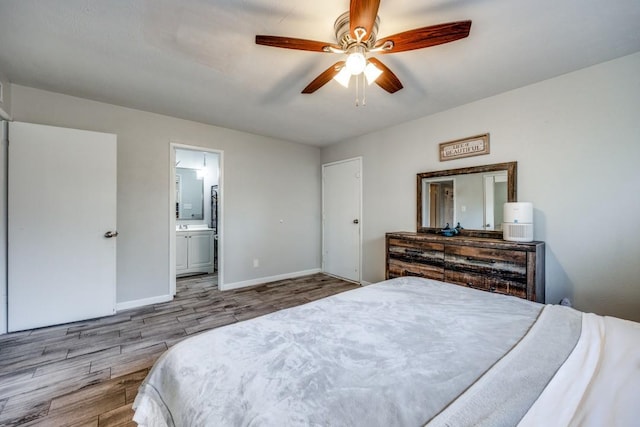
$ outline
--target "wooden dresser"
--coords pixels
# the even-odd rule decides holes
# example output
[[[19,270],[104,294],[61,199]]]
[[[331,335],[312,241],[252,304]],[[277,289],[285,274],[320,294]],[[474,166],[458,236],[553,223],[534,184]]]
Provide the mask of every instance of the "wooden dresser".
[[[544,262],[545,251],[544,242],[531,242],[523,243],[509,242],[499,239],[461,236],[447,237],[428,233],[394,232],[386,234],[386,275],[387,279],[403,276],[416,276],[434,279],[487,291],[511,295],[537,302],[545,303],[545,281]]]

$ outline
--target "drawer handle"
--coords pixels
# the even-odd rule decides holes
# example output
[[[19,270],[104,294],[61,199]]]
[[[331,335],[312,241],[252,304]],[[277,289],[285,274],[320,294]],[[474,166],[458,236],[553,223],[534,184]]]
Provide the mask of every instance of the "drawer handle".
[[[407,254],[414,255],[418,256],[422,254],[422,251],[414,249],[406,248],[405,251]]]
[[[485,291],[486,290],[488,289],[477,286],[474,286],[471,282],[467,282],[466,285],[471,288]],[[490,292],[496,292],[497,290],[498,289],[494,286],[490,286],[488,290]]]
[[[410,270],[404,270],[403,272],[403,276],[408,276],[421,277],[425,277],[422,274],[409,271]]]
[[[471,257],[467,257],[465,258],[469,261],[473,261],[485,263],[495,264],[498,261],[491,259],[493,260],[484,260]]]

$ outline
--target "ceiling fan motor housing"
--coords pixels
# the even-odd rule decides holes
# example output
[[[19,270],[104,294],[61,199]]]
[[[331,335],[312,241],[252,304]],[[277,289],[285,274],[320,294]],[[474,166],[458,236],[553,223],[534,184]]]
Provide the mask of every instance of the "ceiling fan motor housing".
[[[335,36],[338,44],[343,50],[348,51],[350,46],[358,43],[358,41],[353,38],[350,33],[350,12],[348,11],[339,16],[334,23]],[[381,19],[377,16],[373,25],[371,33],[366,40],[363,40],[359,43],[363,45],[368,49],[372,49],[376,42],[376,38],[380,20]]]

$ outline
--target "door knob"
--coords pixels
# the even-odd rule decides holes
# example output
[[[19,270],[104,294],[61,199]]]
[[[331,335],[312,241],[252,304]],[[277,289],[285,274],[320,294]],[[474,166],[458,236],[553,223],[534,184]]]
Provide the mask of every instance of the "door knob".
[[[104,235],[105,238],[110,238],[115,237],[119,234],[118,233],[117,231],[113,232],[111,231],[107,231]]]
[[[355,224],[359,224],[359,220],[358,219],[354,219],[353,222]]]

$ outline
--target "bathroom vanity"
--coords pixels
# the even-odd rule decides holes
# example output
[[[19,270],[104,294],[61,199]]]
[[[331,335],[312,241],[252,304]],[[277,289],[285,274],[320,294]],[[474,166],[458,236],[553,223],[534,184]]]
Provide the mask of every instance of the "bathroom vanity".
[[[202,273],[214,273],[214,248],[215,236],[213,228],[189,228],[176,230],[176,275],[180,276],[184,275]]]

